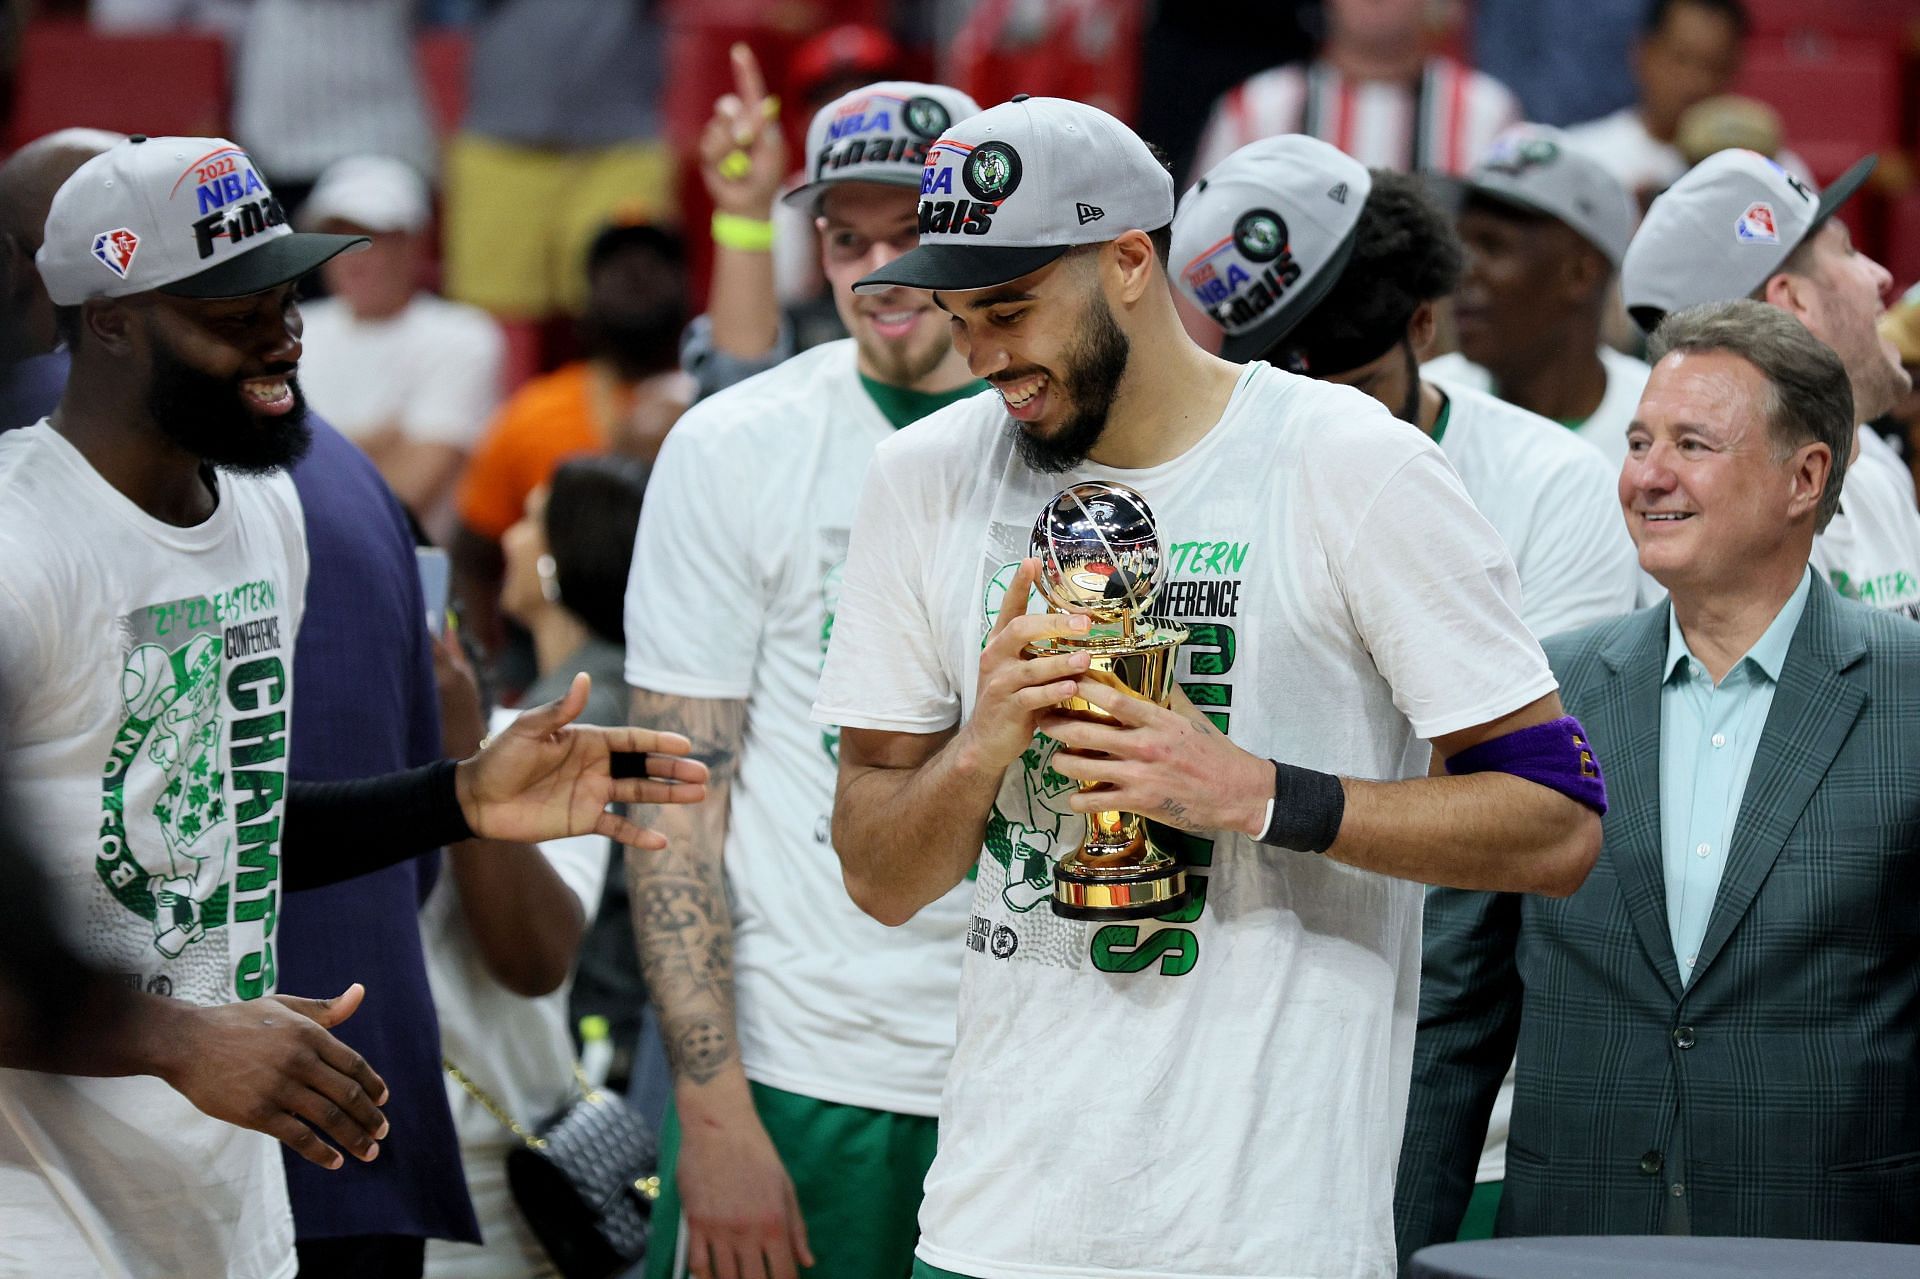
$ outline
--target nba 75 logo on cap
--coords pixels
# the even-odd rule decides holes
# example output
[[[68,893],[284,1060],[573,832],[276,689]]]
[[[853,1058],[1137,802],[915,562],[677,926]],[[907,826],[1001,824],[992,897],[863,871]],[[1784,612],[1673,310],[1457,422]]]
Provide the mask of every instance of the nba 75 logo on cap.
[[[121,227],[95,235],[92,245],[92,255],[121,279],[125,279],[140,243],[140,237],[129,228]]]
[[[1763,201],[1756,201],[1749,205],[1737,221],[1735,229],[1737,239],[1743,243],[1773,245],[1780,243],[1774,212],[1771,205]]]

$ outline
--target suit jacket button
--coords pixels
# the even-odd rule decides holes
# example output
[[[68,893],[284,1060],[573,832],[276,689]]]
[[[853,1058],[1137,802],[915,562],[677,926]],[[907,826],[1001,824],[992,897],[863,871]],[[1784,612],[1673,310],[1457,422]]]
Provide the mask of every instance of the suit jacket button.
[[[1676,1047],[1683,1050],[1692,1048],[1696,1042],[1694,1029],[1690,1026],[1680,1026],[1673,1031],[1672,1040]]]
[[[1645,1175],[1656,1176],[1663,1170],[1664,1162],[1662,1152],[1655,1150],[1650,1150],[1642,1156],[1639,1162],[1640,1171]]]

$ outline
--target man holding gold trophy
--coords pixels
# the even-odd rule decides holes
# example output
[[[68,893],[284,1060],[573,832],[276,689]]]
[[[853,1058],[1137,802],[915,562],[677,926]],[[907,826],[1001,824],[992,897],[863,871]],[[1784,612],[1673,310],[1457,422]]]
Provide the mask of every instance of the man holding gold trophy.
[[[990,1279],[1078,1276],[1391,1276],[1393,1181],[1411,1066],[1423,883],[1570,894],[1597,857],[1605,788],[1579,726],[1564,715],[1542,653],[1520,621],[1513,564],[1432,442],[1359,392],[1205,354],[1180,329],[1165,268],[1174,187],[1145,144],[1105,112],[1064,100],[1019,98],[948,127],[930,150],[921,185],[920,247],[864,279],[861,286],[923,288],[951,318],[956,347],[995,390],[937,412],[879,445],[863,488],[814,718],[843,730],[832,838],[854,901],[884,923],[902,924],[976,871],[963,971],[957,1049],[942,1098],[939,1149],[927,1180],[915,1274]],[[1286,300],[1287,236],[1248,226]],[[1030,613],[1037,580],[1054,608]]]

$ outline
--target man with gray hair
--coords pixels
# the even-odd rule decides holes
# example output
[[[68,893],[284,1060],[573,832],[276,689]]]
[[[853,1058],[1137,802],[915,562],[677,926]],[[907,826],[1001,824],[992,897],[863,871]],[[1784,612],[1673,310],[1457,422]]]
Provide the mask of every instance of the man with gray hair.
[[[1727,150],[1708,157],[1654,201],[1622,264],[1622,297],[1639,326],[1651,332],[1665,314],[1705,302],[1750,297],[1785,310],[1838,355],[1849,377],[1857,421],[1870,422],[1897,404],[1912,384],[1893,345],[1875,331],[1892,282],[1890,272],[1853,247],[1847,227],[1834,215],[1874,170],[1874,157],[1865,157],[1819,194],[1771,160],[1752,151]],[[1863,426],[1856,431],[1858,464],[1852,468],[1839,513],[1813,544],[1813,563],[1843,596],[1920,617],[1920,524],[1911,475],[1875,433]]]
[[[1920,986],[1920,922],[1905,908],[1920,812],[1920,686],[1900,675],[1920,659],[1920,629],[1840,596],[1808,563],[1815,535],[1837,513],[1856,411],[1843,361],[1780,309],[1741,299],[1670,315],[1653,335],[1654,369],[1630,431],[1618,494],[1643,567],[1670,593],[1661,604],[1545,643],[1566,704],[1610,766],[1602,859],[1586,885],[1565,900],[1483,895],[1472,909],[1427,914],[1428,942],[1396,1213],[1401,1255],[1453,1237],[1469,1194],[1488,1107],[1518,1044],[1506,1190],[1495,1231],[1503,1235],[1685,1233],[1916,1242],[1913,1154],[1920,1141],[1920,1028],[1911,1011]]]

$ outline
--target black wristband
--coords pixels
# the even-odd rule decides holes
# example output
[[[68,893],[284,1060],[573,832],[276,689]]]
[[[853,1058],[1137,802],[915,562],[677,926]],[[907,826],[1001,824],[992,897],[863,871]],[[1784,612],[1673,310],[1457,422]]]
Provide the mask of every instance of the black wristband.
[[[1344,814],[1344,789],[1337,776],[1272,760],[1276,771],[1274,801],[1270,821],[1258,842],[1303,852],[1324,853],[1337,839]]]
[[[458,799],[455,761],[444,760],[422,767],[375,777],[333,782],[294,781],[288,785],[281,885],[286,892],[315,888],[383,868],[473,836]]]

